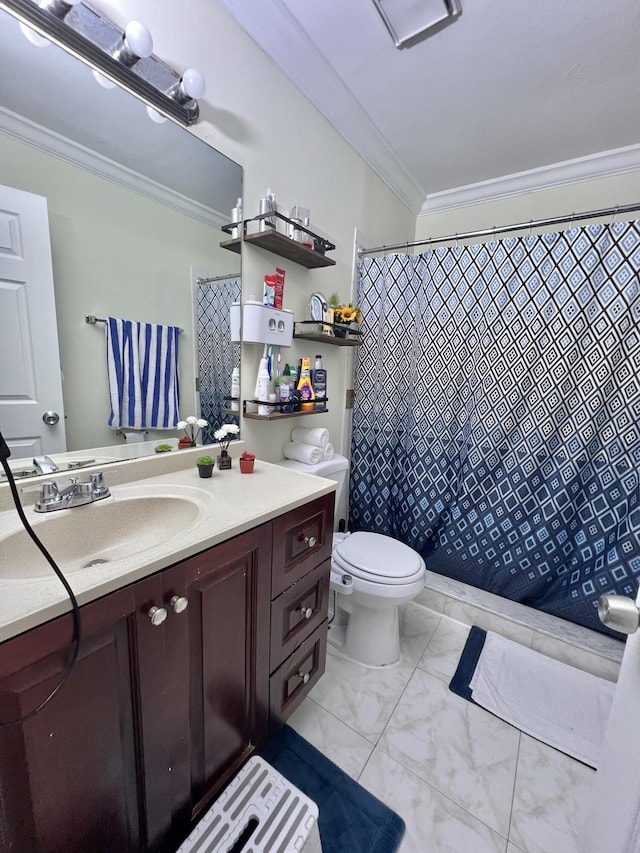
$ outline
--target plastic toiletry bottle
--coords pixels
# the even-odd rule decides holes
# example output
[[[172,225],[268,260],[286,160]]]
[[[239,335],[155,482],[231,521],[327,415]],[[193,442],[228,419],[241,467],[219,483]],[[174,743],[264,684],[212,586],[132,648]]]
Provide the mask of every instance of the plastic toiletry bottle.
[[[266,194],[260,199],[259,210],[259,214],[271,213],[275,213],[277,209],[275,194],[268,187]],[[277,228],[276,227],[276,217],[272,218],[267,218],[259,220],[259,231],[263,231]]]
[[[313,411],[314,406],[315,394],[311,380],[310,369],[310,360],[307,356],[302,358],[300,379],[297,386],[300,402],[300,410],[303,412]]]
[[[256,383],[256,400],[260,401],[258,404],[258,414],[265,416],[270,414],[272,410],[270,406],[265,404],[269,403],[270,391],[270,378],[267,363],[267,358],[263,357],[261,360]]]
[[[311,373],[311,380],[315,395],[315,400],[313,406],[313,411],[326,411],[327,383],[327,374],[323,366],[321,353],[315,356],[315,366]]]
[[[231,224],[236,226],[232,228],[231,235],[232,239],[237,239],[240,235],[240,231],[242,220],[242,198],[237,199],[236,207],[231,210]]]
[[[284,368],[279,387],[280,389],[280,410],[284,413],[293,413],[293,383],[289,365],[287,362]]]
[[[232,371],[230,391],[230,398],[231,396],[230,407],[232,411],[239,411],[240,383],[240,374],[239,367],[234,367]]]

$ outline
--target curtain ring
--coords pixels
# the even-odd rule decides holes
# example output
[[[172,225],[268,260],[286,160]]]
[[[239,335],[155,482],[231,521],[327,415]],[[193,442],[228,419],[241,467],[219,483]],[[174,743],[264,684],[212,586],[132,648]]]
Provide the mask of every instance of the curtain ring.
[[[459,245],[459,241],[458,234],[456,231],[455,236],[456,247],[460,246]]]
[[[530,224],[528,237],[532,235],[532,224],[533,220],[531,219],[530,220]]]
[[[571,219],[569,227],[570,231],[572,229],[574,225],[575,215],[575,211],[573,211],[571,217]]]
[[[613,225],[614,223],[619,210],[619,206],[617,203],[614,210],[613,210],[611,223],[609,224]]]

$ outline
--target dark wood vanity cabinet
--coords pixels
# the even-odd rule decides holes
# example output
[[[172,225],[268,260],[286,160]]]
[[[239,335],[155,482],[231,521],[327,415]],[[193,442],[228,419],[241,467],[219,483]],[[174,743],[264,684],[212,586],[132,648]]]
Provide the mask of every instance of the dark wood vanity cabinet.
[[[312,687],[312,666],[316,679],[324,668],[323,640],[326,644],[326,593],[333,513],[333,494],[263,525],[81,608],[83,636],[79,658],[70,678],[50,704],[28,722],[0,731],[0,849],[14,853],[174,851],[199,815],[257,747],[264,745],[271,728],[284,720],[298,701],[280,701],[286,672],[293,667],[286,690],[297,697]],[[0,645],[0,720],[11,720],[27,713],[51,691],[64,667],[71,637],[71,618],[64,615]],[[322,525],[321,539],[292,559],[308,566],[301,579],[275,595],[272,579],[282,574],[283,565],[273,538],[293,517]]]

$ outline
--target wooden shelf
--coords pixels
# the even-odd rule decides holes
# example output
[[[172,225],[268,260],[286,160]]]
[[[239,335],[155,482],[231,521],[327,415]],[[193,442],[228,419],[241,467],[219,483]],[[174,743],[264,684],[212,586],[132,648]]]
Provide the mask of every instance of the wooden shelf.
[[[271,228],[269,230],[245,235],[244,242],[257,246],[301,265],[309,269],[332,266],[336,264],[334,260],[311,249],[310,249]],[[226,248],[225,243],[219,244]]]
[[[329,410],[327,409],[320,411],[298,411],[290,413],[281,413],[275,412],[268,415],[261,415],[256,412],[246,412],[247,403],[252,403],[256,401],[246,400],[243,403],[243,418],[265,421],[271,421],[305,416],[326,414]]]
[[[323,344],[345,347],[352,347],[359,346],[363,343],[360,339],[347,337],[343,338],[339,338],[325,333],[321,333],[303,332],[305,333],[294,332],[293,338],[303,339]]]
[[[241,254],[241,248],[242,242],[240,238],[235,238],[230,240],[222,241],[219,245],[223,248],[238,254]]]

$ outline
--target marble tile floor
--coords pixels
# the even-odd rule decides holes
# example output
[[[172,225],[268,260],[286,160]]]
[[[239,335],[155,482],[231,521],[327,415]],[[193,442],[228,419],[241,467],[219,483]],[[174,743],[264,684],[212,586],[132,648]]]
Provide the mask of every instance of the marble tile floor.
[[[389,667],[372,668],[353,663],[329,646],[326,673],[288,723],[361,784],[402,816],[407,828],[399,853],[580,853],[577,842],[581,803],[592,782],[593,770],[530,737],[450,692],[447,685],[455,670],[471,624],[476,624],[612,681],[616,679],[623,648],[620,642],[511,603],[455,582],[434,578],[416,601],[401,608],[401,661]]]

